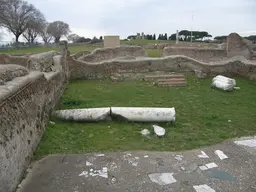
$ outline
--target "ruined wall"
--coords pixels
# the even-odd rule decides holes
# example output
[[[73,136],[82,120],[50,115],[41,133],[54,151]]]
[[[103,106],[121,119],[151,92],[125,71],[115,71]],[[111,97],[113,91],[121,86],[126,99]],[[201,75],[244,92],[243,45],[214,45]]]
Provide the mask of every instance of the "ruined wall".
[[[28,56],[13,56],[5,54],[0,54],[0,64],[18,64],[22,66],[26,67],[28,58]]]
[[[64,54],[55,57],[55,61],[60,61],[61,68],[57,68],[57,70],[46,73],[38,71],[33,71],[23,76],[15,77],[9,81],[5,81],[3,85],[0,85],[0,163],[0,192],[13,192],[19,183],[22,177],[24,172],[29,164],[34,151],[36,148],[44,132],[51,111],[58,102],[68,81],[68,73],[61,69],[67,69],[66,55]]]
[[[80,61],[80,57],[82,60],[81,56],[82,57],[91,53],[90,51],[81,51],[77,53],[70,55],[75,59],[79,59]]]
[[[232,33],[226,38],[228,39],[224,42],[226,43],[218,44],[209,44],[208,47],[202,45],[201,47],[196,45],[197,44],[177,44],[179,45],[174,44],[170,46],[164,48],[163,52],[163,56],[178,55],[182,55],[186,56],[202,61],[206,61],[206,62],[222,60],[222,59],[229,58],[236,56],[242,56],[246,58],[246,59],[253,60],[254,58],[253,47],[252,42],[243,38],[236,33]]]
[[[138,46],[132,46],[128,47],[123,47],[107,48],[95,49],[91,54],[85,55],[83,60],[87,62],[94,63],[100,62],[106,60],[111,60],[120,57],[130,56],[139,57],[144,57],[147,55],[146,52],[142,47]]]
[[[222,49],[216,49],[210,48],[212,49],[206,48],[208,49],[204,48],[180,47],[165,47],[163,51],[163,56],[178,55],[182,55],[196,59],[202,61],[210,62],[211,61],[218,61],[227,57],[227,53]]]
[[[68,58],[70,65],[71,79],[99,79],[110,78],[113,74],[132,73],[144,73],[156,71],[177,72],[194,72],[194,70],[198,70],[210,76],[213,75],[217,75],[221,74],[230,76],[234,75],[238,75],[243,76],[248,78],[252,78],[256,73],[256,63],[245,59],[241,57],[237,57],[212,63],[211,64],[193,59],[185,56],[167,56],[169,57],[155,58],[148,58],[133,60],[126,60],[106,61],[95,64],[89,63],[84,62],[76,60],[70,57]]]
[[[249,46],[247,42],[240,36],[236,33],[231,33],[227,38],[227,45],[226,50],[227,48],[228,57],[239,56],[243,56],[248,59],[251,59],[251,54],[252,54],[248,46]]]
[[[215,49],[216,48],[220,48],[221,46],[221,44],[211,43],[200,43],[192,42],[194,43],[184,42],[180,41],[179,44],[171,43],[157,43],[153,44],[141,45],[142,46],[146,49],[164,49],[166,47],[181,47],[179,48],[185,47],[202,48],[211,48]]]

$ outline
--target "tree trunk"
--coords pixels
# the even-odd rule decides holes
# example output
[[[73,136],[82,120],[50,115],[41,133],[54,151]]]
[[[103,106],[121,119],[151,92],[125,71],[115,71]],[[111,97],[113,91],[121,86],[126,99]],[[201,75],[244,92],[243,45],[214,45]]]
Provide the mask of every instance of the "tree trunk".
[[[60,37],[56,37],[55,39],[55,43],[59,43]]]
[[[16,43],[20,42],[18,41],[20,34],[16,34],[15,36],[16,40]]]

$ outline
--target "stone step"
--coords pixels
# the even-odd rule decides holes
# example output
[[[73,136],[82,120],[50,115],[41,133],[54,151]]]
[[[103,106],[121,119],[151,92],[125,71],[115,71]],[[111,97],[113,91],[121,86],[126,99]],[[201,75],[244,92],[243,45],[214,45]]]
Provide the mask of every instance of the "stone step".
[[[183,87],[187,85],[188,84],[184,81],[178,81],[174,82],[161,82],[157,83],[158,86],[162,86],[175,87]]]
[[[147,81],[151,81],[156,79],[160,79],[173,78],[184,78],[184,75],[180,74],[175,74],[171,75],[149,75],[144,77],[144,80]]]
[[[159,82],[171,82],[184,81],[185,82],[186,81],[184,77],[180,78],[172,78],[162,79],[158,79],[156,80],[157,84]]]

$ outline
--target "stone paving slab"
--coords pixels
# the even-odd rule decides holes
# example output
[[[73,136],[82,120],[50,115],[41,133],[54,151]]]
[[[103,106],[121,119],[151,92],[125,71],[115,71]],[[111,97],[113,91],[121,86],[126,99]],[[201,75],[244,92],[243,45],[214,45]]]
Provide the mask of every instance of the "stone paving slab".
[[[195,150],[180,152],[152,152],[148,151],[118,152],[113,152],[101,154],[69,155],[54,155],[48,156],[35,163],[25,179],[21,184],[17,192],[116,192],[184,192],[256,192],[256,147],[235,144],[233,140],[209,147]],[[222,161],[215,151],[220,150],[224,155]],[[244,138],[241,140],[255,139],[255,138]],[[203,165],[207,170],[201,170]]]

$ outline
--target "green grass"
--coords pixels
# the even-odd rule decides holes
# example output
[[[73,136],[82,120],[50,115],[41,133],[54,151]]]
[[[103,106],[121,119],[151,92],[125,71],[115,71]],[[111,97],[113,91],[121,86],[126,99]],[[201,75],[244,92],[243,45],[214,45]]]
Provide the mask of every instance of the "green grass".
[[[37,53],[45,52],[49,51],[54,50],[58,51],[59,49],[60,48],[48,47],[35,47],[31,48],[16,49],[4,50],[0,50],[0,55],[1,53],[14,54],[18,54]],[[146,45],[150,43],[172,43],[172,41],[154,40],[143,40],[137,39],[139,40],[135,40],[127,41],[121,40],[121,44],[142,45]],[[92,51],[96,48],[89,45],[83,44],[79,45],[75,45],[69,44],[68,48],[71,53],[72,54],[77,53],[81,51]],[[149,57],[161,57],[162,55],[162,50],[152,49],[148,49],[146,50]]]
[[[167,44],[171,43],[175,43],[175,41],[167,40],[151,40],[139,39],[135,39],[133,40],[122,40],[120,41],[122,45],[123,44],[138,45],[145,45],[150,44],[154,44],[169,43]]]
[[[54,50],[58,51],[59,50],[58,48],[48,47],[36,47],[34,48],[30,48],[20,49],[0,50],[0,55],[1,53],[14,54],[19,54],[34,53],[38,53],[50,51]],[[92,51],[96,48],[91,46],[85,45],[70,45],[68,48],[71,53],[72,54],[77,53],[81,51]],[[162,50],[153,49],[149,49],[147,50],[146,50],[149,57],[161,57],[162,55]]]
[[[210,88],[211,78],[203,79],[198,79],[189,75],[187,87],[171,88],[153,86],[151,83],[125,81],[127,82],[115,83],[108,81],[71,81],[60,102],[59,109],[85,108],[118,106],[125,107],[137,106],[142,107],[176,107],[176,122],[174,125],[165,123],[157,124],[166,128],[167,132],[165,137],[159,138],[152,134],[148,137],[143,137],[140,133],[141,130],[146,128],[152,131],[152,123],[147,123],[105,122],[93,123],[86,123],[68,122],[55,119],[51,119],[57,124],[49,124],[39,145],[35,153],[35,160],[45,155],[55,153],[81,153],[105,151],[136,150],[146,150],[167,151],[186,150],[214,144],[218,143],[230,138],[256,134],[256,83],[242,78],[236,78],[240,90],[229,92],[225,92]]]
[[[155,58],[159,57],[162,57],[163,51],[162,49],[148,49],[146,50],[147,52],[148,57],[157,57]]]
[[[5,50],[0,50],[0,55],[1,53],[14,54],[19,54],[34,53],[38,53],[50,51],[54,50],[59,51],[59,48],[49,47],[34,47],[32,48],[15,49]],[[68,48],[71,53],[71,54],[80,52],[81,51],[91,51],[95,49],[96,48],[91,46],[85,45],[69,45],[69,47]]]

